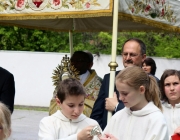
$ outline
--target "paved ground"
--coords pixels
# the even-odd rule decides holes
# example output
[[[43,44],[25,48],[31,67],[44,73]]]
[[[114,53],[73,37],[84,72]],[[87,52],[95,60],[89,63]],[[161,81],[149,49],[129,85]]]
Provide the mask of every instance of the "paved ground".
[[[42,118],[46,116],[48,116],[48,112],[42,111],[25,110],[21,110],[15,109],[12,115],[12,128],[11,139],[9,140],[37,140],[38,138],[39,123]]]

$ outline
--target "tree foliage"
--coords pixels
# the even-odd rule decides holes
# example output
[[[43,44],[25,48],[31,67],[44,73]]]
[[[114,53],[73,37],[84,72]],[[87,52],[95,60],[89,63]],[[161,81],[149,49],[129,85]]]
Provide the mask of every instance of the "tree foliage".
[[[14,27],[1,27],[0,30],[0,41],[1,39],[0,45],[0,49],[3,50],[11,50],[30,51],[51,52],[62,52],[68,50],[69,46],[67,43],[68,41],[68,34],[60,33],[51,31],[37,30],[29,29]]]
[[[41,30],[20,28],[13,26],[10,27],[0,26],[0,50],[10,50],[29,51],[52,52],[69,52],[69,32],[58,32]],[[122,44],[123,46],[124,41],[130,38],[137,38],[142,39],[145,43],[147,47],[147,56],[154,56],[172,58],[180,58],[180,52],[179,54],[180,46],[180,35],[177,33],[165,33],[143,32],[119,32],[117,40],[117,54],[121,54]],[[112,33],[102,32],[97,33],[93,32],[81,32],[83,33],[73,32],[73,42],[74,50],[87,50],[93,53],[111,54],[112,38]]]

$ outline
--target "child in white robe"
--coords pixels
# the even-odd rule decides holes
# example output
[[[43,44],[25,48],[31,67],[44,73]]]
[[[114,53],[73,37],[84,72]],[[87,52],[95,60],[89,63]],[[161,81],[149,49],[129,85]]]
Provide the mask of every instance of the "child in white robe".
[[[160,96],[160,91],[155,78],[145,73],[145,72],[142,68],[135,66],[129,66],[120,72],[116,77],[116,87],[120,94],[119,99],[125,104],[125,108],[119,111],[113,115],[103,132],[103,136],[99,140],[168,140],[168,134],[166,122],[164,117],[161,111],[162,108],[159,96]]]
[[[38,137],[39,135],[39,140],[90,140],[94,140],[98,139],[97,135],[102,134],[101,133],[101,130],[98,124],[95,120],[89,118],[82,114],[83,111],[85,98],[86,94],[83,85],[77,80],[72,78],[68,78],[60,82],[58,86],[57,96],[56,100],[61,109],[52,115],[44,118],[40,121],[39,130]],[[92,131],[95,127],[98,128],[97,134]]]
[[[178,70],[168,69],[170,70],[165,70],[161,77],[160,84],[161,92],[162,96],[161,97],[162,101],[163,113],[167,122],[168,127],[169,137],[170,137],[176,133],[180,135],[180,72],[176,71]]]

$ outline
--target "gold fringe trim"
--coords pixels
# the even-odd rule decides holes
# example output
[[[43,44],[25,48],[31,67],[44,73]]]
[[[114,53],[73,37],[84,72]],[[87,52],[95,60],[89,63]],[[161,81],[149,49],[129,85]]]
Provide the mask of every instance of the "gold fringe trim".
[[[26,13],[10,14],[0,14],[0,20],[18,20],[35,19],[50,19],[67,18],[84,18],[95,17],[108,16],[112,16],[113,10],[113,0],[110,0],[109,7],[109,9],[101,10],[94,10],[84,11],[80,11],[64,12],[65,11],[61,12],[49,12],[33,13]]]
[[[141,32],[139,31],[148,32],[152,31],[155,32],[179,32],[180,34],[180,27],[178,27],[170,25],[163,23],[158,22],[153,20],[140,17],[119,12],[119,23],[121,22],[120,20],[131,20],[129,21],[143,24],[148,25],[152,27],[155,27],[155,29],[146,29],[146,28],[139,30],[130,30],[132,29],[126,30],[117,30],[120,32],[128,32],[126,31]],[[56,29],[49,27],[37,27],[26,25],[22,25],[15,23],[4,23],[0,21],[0,23],[1,25],[16,26],[20,27],[33,29],[48,30],[54,31],[69,32],[69,30],[72,30],[73,32],[73,29]],[[94,30],[90,29],[88,30],[74,30],[74,32],[102,32],[100,31],[108,32],[112,32],[112,30],[105,30],[107,29],[102,30],[98,29]],[[43,17],[43,19],[48,19],[48,17]],[[50,15],[49,19],[53,18]]]
[[[141,17],[136,16],[128,14],[122,13],[121,14],[120,11],[118,16],[120,21],[120,19],[125,20],[129,20],[134,22],[143,24],[158,28],[159,29],[142,29],[141,31],[153,31],[158,32],[162,31],[167,32],[165,31],[172,32],[179,32],[180,34],[180,27],[175,26],[163,23],[160,23],[160,22],[149,19],[148,19]],[[130,31],[132,30],[127,30]],[[135,31],[134,29],[133,31]],[[137,30],[139,31],[141,30]]]
[[[84,18],[93,17],[112,16],[112,12],[100,12],[96,13],[96,12],[91,13],[87,12],[83,12],[81,13],[76,13],[78,14],[72,13],[74,14],[67,13],[69,14],[61,13],[49,13],[33,14],[8,14],[10,15],[4,14],[5,15],[0,15],[0,20],[21,20],[36,19],[51,19],[66,18]]]

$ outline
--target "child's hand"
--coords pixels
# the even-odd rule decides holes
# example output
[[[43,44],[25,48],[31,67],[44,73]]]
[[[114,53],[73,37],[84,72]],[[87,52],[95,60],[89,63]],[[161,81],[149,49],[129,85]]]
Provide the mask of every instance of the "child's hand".
[[[102,136],[100,139],[101,140],[119,140],[111,134],[103,134],[105,135],[104,139]]]
[[[93,138],[93,136],[91,136],[91,130],[95,127],[93,126],[89,126],[80,131],[77,135],[77,139],[80,140],[92,140]]]
[[[174,133],[176,134],[176,133],[180,135],[180,127],[179,127],[175,129]]]

